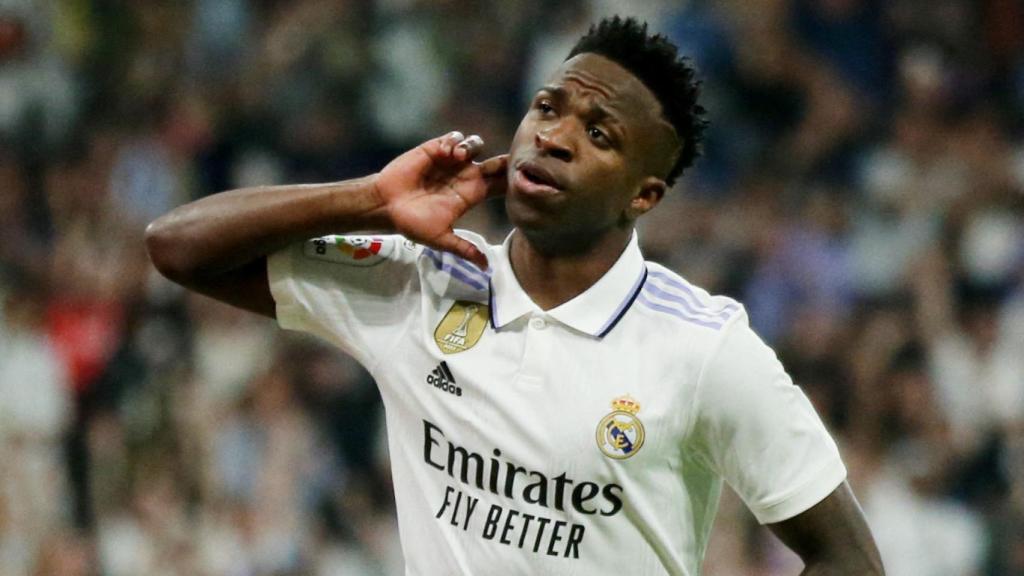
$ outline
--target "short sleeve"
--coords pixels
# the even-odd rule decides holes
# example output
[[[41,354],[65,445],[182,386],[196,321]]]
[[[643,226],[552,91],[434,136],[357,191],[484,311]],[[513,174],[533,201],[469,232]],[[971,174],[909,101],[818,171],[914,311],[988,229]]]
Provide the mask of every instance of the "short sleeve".
[[[802,390],[794,385],[774,353],[750,328],[744,311],[724,328],[724,333],[706,362],[697,385],[690,445],[697,456],[722,477],[738,494],[761,524],[775,523],[800,514],[827,497],[846,477],[846,470],[834,441]]]
[[[407,328],[411,313],[419,301],[419,280],[416,263],[421,247],[399,236],[327,236],[292,245],[268,257],[268,279],[276,307],[277,321],[282,328],[314,334],[342,348],[367,368],[371,368]]]

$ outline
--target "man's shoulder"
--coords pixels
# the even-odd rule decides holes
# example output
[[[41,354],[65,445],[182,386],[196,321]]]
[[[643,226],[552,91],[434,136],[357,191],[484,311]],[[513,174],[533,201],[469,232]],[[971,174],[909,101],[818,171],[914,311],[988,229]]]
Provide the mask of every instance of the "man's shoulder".
[[[647,277],[637,299],[641,309],[681,327],[703,331],[720,332],[746,314],[740,302],[726,296],[712,294],[664,266],[655,262],[646,261]]]
[[[489,295],[491,271],[481,269],[471,262],[454,254],[418,244],[415,257],[425,284],[437,295],[459,300],[460,299],[486,302]],[[459,229],[455,231],[457,235],[471,242],[486,255],[489,261],[493,261],[500,246],[489,245],[483,236],[473,232]]]

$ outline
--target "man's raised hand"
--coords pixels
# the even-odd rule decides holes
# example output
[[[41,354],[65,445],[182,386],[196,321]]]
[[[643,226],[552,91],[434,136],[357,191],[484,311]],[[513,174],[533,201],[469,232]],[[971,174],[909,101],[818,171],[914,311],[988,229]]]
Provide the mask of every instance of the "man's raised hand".
[[[490,197],[504,194],[507,183],[507,155],[496,156],[481,162],[473,162],[483,147],[483,140],[475,135],[464,137],[460,132],[453,132],[439,138],[432,139],[401,155],[388,164],[374,179],[375,189],[396,230],[410,239],[435,248],[453,253],[485,269],[487,265],[486,257],[471,243],[453,233],[453,223],[472,207]]]

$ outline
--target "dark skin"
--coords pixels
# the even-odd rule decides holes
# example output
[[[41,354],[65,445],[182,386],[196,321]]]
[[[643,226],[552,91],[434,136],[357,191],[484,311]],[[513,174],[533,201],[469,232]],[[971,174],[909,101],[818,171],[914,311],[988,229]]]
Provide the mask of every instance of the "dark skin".
[[[291,244],[320,235],[370,229],[394,231],[424,245],[448,251],[486,268],[486,258],[475,246],[454,234],[451,227],[465,212],[488,197],[506,194],[507,211],[514,226],[510,259],[519,284],[542,309],[551,309],[582,293],[610,269],[628,243],[636,219],[656,206],[668,188],[665,179],[681,147],[674,129],[664,120],[658,100],[636,77],[617,64],[599,55],[581,54],[564,63],[535,98],[515,135],[509,154],[475,162],[483,141],[455,133],[428,141],[393,160],[381,172],[365,178],[332,184],[251,188],[222,193],[185,205],[154,221],[146,230],[147,247],[157,269],[169,278],[193,290],[238,307],[273,318],[275,313],[266,275],[266,256]],[[768,527],[805,562],[805,576],[884,574],[878,551],[854,495],[846,482],[808,511]]]
[[[509,216],[515,227],[511,250],[512,266],[522,287],[541,308],[550,309],[577,296],[597,281],[616,261],[629,240],[636,219],[656,206],[668,188],[663,177],[669,172],[680,145],[672,127],[663,119],[657,99],[636,77],[607,58],[584,53],[566,62],[536,97],[514,136],[509,159],[509,187],[506,203]],[[532,169],[545,172],[544,179],[555,183],[551,190],[536,189],[524,175]]]

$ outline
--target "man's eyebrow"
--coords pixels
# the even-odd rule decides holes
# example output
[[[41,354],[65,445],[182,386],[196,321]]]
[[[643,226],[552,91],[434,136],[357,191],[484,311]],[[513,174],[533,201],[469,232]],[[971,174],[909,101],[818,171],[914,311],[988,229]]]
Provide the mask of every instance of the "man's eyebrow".
[[[557,98],[563,98],[565,95],[565,89],[557,86],[546,85],[539,89],[537,93],[544,92],[549,93]]]
[[[599,104],[594,104],[589,109],[590,113],[597,119],[603,121],[607,120],[608,121],[617,124],[621,124],[622,122],[621,118],[614,112],[607,109]]]
[[[588,108],[588,112],[597,119],[604,120],[606,119],[615,123],[621,123],[621,119],[618,115],[599,104],[593,104]],[[562,99],[566,96],[567,90],[561,87],[548,85],[538,89],[538,94],[543,93],[548,93],[557,99]]]

